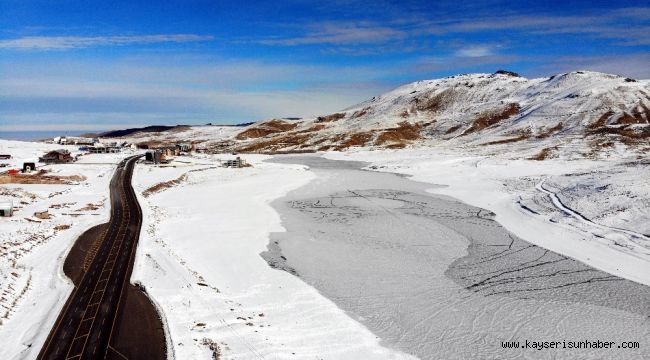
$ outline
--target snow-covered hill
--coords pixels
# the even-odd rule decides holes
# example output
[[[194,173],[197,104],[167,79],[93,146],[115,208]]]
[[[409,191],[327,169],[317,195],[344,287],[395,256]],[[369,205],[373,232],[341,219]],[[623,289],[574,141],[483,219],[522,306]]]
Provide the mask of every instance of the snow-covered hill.
[[[533,157],[544,158],[561,154],[592,155],[628,147],[644,150],[650,136],[650,81],[640,81],[603,73],[579,71],[552,76],[548,78],[527,79],[512,73],[501,71],[494,74],[471,74],[411,83],[337,113],[301,121],[273,120],[253,124],[227,142],[227,147],[245,151],[279,151],[342,150],[354,146],[398,148],[414,145],[462,147],[488,146],[498,151],[513,148],[503,145],[517,143],[516,148]]]
[[[373,148],[438,147],[471,154],[510,154],[515,157],[542,160],[548,158],[601,158],[616,154],[645,154],[650,148],[650,80],[637,80],[599,72],[579,71],[555,75],[548,78],[527,79],[509,71],[498,71],[493,74],[469,74],[411,83],[338,112],[309,119],[272,119],[245,126],[186,126],[156,133],[145,132],[130,134],[128,140],[155,146],[188,141],[209,152],[259,152],[264,153],[344,150],[354,147]]]

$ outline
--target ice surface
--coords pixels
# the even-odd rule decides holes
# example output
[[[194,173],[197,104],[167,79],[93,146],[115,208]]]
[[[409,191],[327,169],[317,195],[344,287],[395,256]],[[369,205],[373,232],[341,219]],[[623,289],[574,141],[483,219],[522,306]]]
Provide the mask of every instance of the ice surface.
[[[537,358],[643,358],[648,356],[650,326],[646,318],[650,310],[650,288],[597,270],[572,259],[525,242],[509,233],[495,221],[493,213],[463,204],[448,197],[428,194],[425,189],[432,187],[390,174],[355,170],[359,163],[334,162],[312,157],[284,157],[273,161],[308,165],[317,176],[315,180],[272,203],[281,214],[286,232],[277,233],[271,238],[270,251],[262,254],[273,267],[288,268],[378,335],[384,344],[425,359],[522,358],[521,350],[501,349],[501,342],[510,340],[577,341],[588,339],[641,342],[641,350],[530,350],[522,356]]]

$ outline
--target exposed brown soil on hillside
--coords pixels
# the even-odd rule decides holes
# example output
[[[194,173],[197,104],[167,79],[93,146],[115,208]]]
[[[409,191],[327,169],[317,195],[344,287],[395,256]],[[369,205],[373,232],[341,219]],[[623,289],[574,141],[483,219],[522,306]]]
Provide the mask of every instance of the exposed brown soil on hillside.
[[[332,122],[340,120],[344,118],[346,114],[344,113],[336,113],[332,114],[323,116],[319,116],[316,121],[320,123],[325,122]]]
[[[453,101],[455,94],[454,89],[447,89],[435,95],[425,98],[415,98],[415,109],[419,111],[436,112],[443,110],[445,106],[449,106]]]
[[[530,133],[525,132],[517,136],[493,141],[492,141],[480,144],[481,145],[495,145],[512,143],[526,140],[530,138]]]
[[[632,113],[624,112],[622,116],[616,119],[617,120],[610,125],[622,125],[643,124],[647,124],[649,123],[648,119],[650,119],[650,109],[644,107],[644,111],[642,111],[637,108],[636,107]]]
[[[370,109],[371,108],[367,107],[363,109],[355,112],[355,113],[352,114],[351,118],[354,119],[361,117],[367,114]]]
[[[339,151],[355,146],[365,146],[371,141],[374,136],[372,132],[363,132],[361,133],[357,133],[353,134],[347,139],[337,146],[336,145],[335,150]]]
[[[275,119],[277,120],[272,120],[247,129],[237,135],[236,139],[240,140],[253,139],[264,137],[273,134],[281,133],[295,129],[299,124]]]
[[[620,141],[627,145],[633,145],[646,144],[650,138],[650,126],[640,127],[642,128],[636,128],[628,126],[612,127],[606,126],[591,131],[589,135],[617,135]]]
[[[147,140],[149,141],[144,141],[136,143],[136,147],[143,149],[153,149],[167,147],[171,147],[175,146],[175,142],[167,140]]]
[[[400,122],[398,127],[384,130],[380,133],[375,142],[375,145],[385,145],[398,146],[405,145],[408,143],[422,138],[420,131],[422,128],[422,124],[413,124],[406,122]]]
[[[486,128],[496,124],[515,115],[519,113],[520,109],[519,104],[511,103],[501,110],[496,112],[490,112],[481,114],[472,124],[468,129],[464,131],[463,135],[469,134]]]
[[[547,138],[563,129],[563,125],[561,122],[556,125],[550,128],[539,133],[536,137],[538,139],[542,139]]]
[[[294,132],[297,134],[304,133],[316,132],[321,130],[327,127],[327,125],[323,124],[315,124],[308,128],[303,130],[298,131]]]
[[[237,151],[242,152],[267,152],[278,151],[284,148],[302,146],[311,138],[310,134],[291,133],[285,135],[277,136],[267,140],[263,140],[242,146],[237,148]]]
[[[445,133],[447,135],[455,132],[461,128],[463,126],[461,125],[455,125],[446,130]]]
[[[550,147],[542,149],[538,154],[529,158],[529,160],[543,161],[544,160],[552,156],[553,152],[553,151],[557,149],[557,147]]]

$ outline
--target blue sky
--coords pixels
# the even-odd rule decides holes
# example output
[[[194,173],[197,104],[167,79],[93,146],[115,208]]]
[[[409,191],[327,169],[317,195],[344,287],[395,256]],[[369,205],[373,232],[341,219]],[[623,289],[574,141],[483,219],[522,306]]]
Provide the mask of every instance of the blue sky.
[[[470,72],[490,72],[508,68],[530,78],[581,69],[609,72],[637,78],[650,78],[650,3],[646,1],[415,1],[357,1],[337,0],[318,2],[298,0],[280,1],[140,1],[0,0],[0,131],[65,129],[98,130],[155,124],[239,123],[273,117],[312,116],[336,111],[407,82]]]

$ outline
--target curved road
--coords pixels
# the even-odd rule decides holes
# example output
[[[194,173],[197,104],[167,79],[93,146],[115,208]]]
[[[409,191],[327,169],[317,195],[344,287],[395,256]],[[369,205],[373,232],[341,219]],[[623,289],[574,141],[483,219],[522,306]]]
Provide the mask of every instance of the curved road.
[[[132,270],[142,219],[142,213],[132,186],[131,181],[134,166],[139,156],[134,156],[123,160],[118,166],[110,184],[112,213],[108,227],[101,240],[96,253],[83,277],[66,302],[37,359],[41,360],[52,359],[90,359],[123,358],[111,345],[116,321],[119,317]]]

